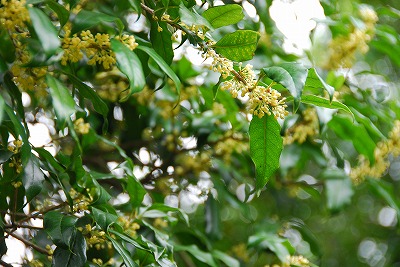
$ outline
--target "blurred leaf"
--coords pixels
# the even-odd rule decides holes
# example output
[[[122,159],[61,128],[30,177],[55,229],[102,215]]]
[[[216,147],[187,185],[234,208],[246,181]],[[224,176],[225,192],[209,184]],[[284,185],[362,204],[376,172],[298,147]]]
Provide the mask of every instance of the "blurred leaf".
[[[10,63],[14,61],[16,56],[15,55],[15,48],[9,34],[8,34],[7,30],[0,28],[0,58],[3,58],[5,61]],[[2,63],[5,64],[5,62]],[[1,67],[4,68],[4,67],[5,66]],[[0,81],[1,83],[1,78]]]
[[[251,247],[256,247],[261,249],[265,249],[267,248],[273,252],[274,252],[281,262],[287,262],[288,257],[296,251],[289,242],[289,241],[280,237],[275,234],[270,233],[266,232],[261,232],[249,237],[248,244]]]
[[[389,206],[396,210],[398,220],[400,220],[400,203],[397,197],[397,193],[394,188],[392,184],[382,180],[378,180],[374,177],[370,178],[372,179],[367,179],[368,184],[369,184],[371,189],[379,195],[386,201]]]
[[[129,88],[129,93],[122,101],[126,100],[134,93],[142,91],[146,83],[145,77],[143,71],[142,65],[137,55],[127,47],[118,40],[112,39],[111,42],[111,47],[116,55],[117,65],[121,72],[125,74],[129,80],[130,85]]]
[[[45,178],[44,174],[40,169],[38,161],[36,157],[32,155],[28,161],[24,169],[22,176],[22,182],[24,186],[26,192],[26,196],[29,203],[36,195],[37,195],[41,192]]]
[[[373,165],[374,161],[375,163],[374,150],[376,145],[370,137],[364,126],[359,124],[354,124],[350,119],[343,117],[338,116],[334,116],[328,123],[328,127],[334,131],[338,137],[343,139],[352,141],[355,149],[361,154],[365,155]]]
[[[6,105],[4,100],[1,94],[0,95],[0,126],[1,124],[1,123],[4,117],[5,109],[5,105]]]
[[[134,208],[139,207],[143,201],[144,197],[147,192],[143,186],[135,177],[128,175],[126,179],[126,190],[128,193],[130,197],[130,202]]]
[[[175,212],[184,220],[187,225],[189,224],[189,220],[188,216],[183,210],[160,203],[155,203],[149,207],[145,208],[141,213],[141,216],[149,218],[153,218],[162,217],[168,216],[168,212]]]
[[[73,24],[72,23],[71,35],[72,35],[81,31],[86,30],[93,27],[105,22],[114,22],[116,25],[119,31],[121,32],[124,27],[124,25],[120,19],[119,18],[102,13],[84,10],[81,10],[75,17],[72,22]]]
[[[128,0],[128,1],[132,7],[138,14],[140,16],[142,10],[141,7],[141,1],[139,0]]]
[[[65,85],[51,75],[47,74],[46,77],[46,81],[49,87],[50,93],[53,100],[53,104],[57,118],[60,122],[60,129],[64,125],[66,120],[70,118],[70,117],[75,111],[75,102]]]
[[[175,84],[178,94],[180,94],[181,84],[181,82],[176,74],[171,68],[164,60],[154,49],[144,46],[138,46],[137,49],[141,50],[148,54],[158,65],[161,69],[167,76],[171,78],[171,79]]]
[[[48,57],[54,54],[60,46],[62,41],[58,38],[58,34],[56,29],[46,14],[38,8],[30,7],[29,10],[30,19],[43,49],[45,53]]]
[[[259,195],[261,190],[266,184],[270,178],[279,167],[279,160],[283,145],[282,137],[280,135],[280,128],[279,124],[273,115],[265,115],[263,118],[253,117],[251,121],[249,130],[250,142],[250,154],[256,168],[256,185],[255,189]]]
[[[211,30],[213,30],[213,28],[209,21],[200,15],[196,13],[193,9],[189,10],[183,3],[179,3],[179,10],[180,20],[189,26],[196,25],[201,25],[206,27]]]
[[[354,194],[351,181],[345,173],[341,170],[335,170],[333,171],[326,171],[321,174],[321,178],[325,180],[325,189],[327,200],[327,208],[333,211],[340,211],[343,207],[351,202],[351,198]]]
[[[2,164],[10,159],[14,154],[14,153],[7,149],[0,149],[0,164]]]
[[[301,102],[303,103],[317,106],[332,109],[338,109],[342,110],[351,114],[354,119],[354,115],[350,109],[344,104],[340,102],[336,101],[330,101],[327,99],[319,96],[313,95],[303,95],[301,98]]]
[[[296,111],[299,107],[301,95],[306,81],[308,70],[302,64],[296,63],[283,63],[276,66],[269,67],[267,68],[263,68],[262,71],[267,77],[280,84],[284,86],[290,92],[294,99],[294,110]]]
[[[249,30],[237,30],[237,31],[227,34],[222,38],[218,42],[212,46],[216,52],[229,59],[237,62],[246,61],[252,59],[254,55],[260,35],[257,32]]]
[[[58,18],[60,22],[60,28],[64,28],[62,27],[68,22],[70,13],[69,12],[66,8],[55,1],[48,0],[47,2],[46,0],[46,5],[56,13]]]
[[[151,20],[150,39],[153,47],[156,52],[163,58],[165,62],[169,65],[171,64],[174,56],[174,53],[172,47],[172,34],[169,30],[166,22],[152,21]],[[158,28],[159,26],[162,30],[163,31],[159,32]]]
[[[217,202],[214,198],[213,196],[209,196],[206,203],[205,208],[205,220],[206,226],[205,231],[210,237],[210,239],[220,239],[222,236],[221,222],[220,213],[220,207]]]
[[[175,245],[175,251],[185,251],[189,253],[201,262],[208,264],[209,266],[216,267],[218,266],[216,262],[214,261],[213,256],[209,253],[203,251],[198,248],[198,246],[194,245],[185,246],[181,245]]]
[[[243,10],[241,6],[236,4],[228,4],[224,5],[211,7],[206,10],[202,13],[202,16],[207,19],[214,28],[218,28],[229,25],[238,23],[238,22],[244,18]]]
[[[131,257],[129,252],[124,248],[122,244],[121,244],[111,237],[107,235],[105,236],[112,242],[113,246],[118,253],[119,253],[122,258],[124,262],[127,267],[139,267],[139,266]]]
[[[335,91],[334,87],[331,86],[324,81],[317,72],[315,68],[310,68],[308,72],[307,78],[305,84],[305,89],[318,89],[320,88],[325,90],[328,92],[330,99],[330,100],[332,103],[333,95]]]
[[[212,253],[213,257],[222,261],[226,266],[233,267],[239,267],[241,266],[239,261],[236,259],[230,256],[229,255],[218,250],[213,250]]]
[[[382,140],[385,140],[386,138],[382,133],[374,124],[369,118],[365,116],[354,108],[350,108],[356,119],[356,121],[362,124],[368,132],[369,133]]]
[[[75,231],[71,237],[71,245],[69,249],[66,249],[62,247],[57,247],[54,252],[52,256],[53,261],[52,266],[75,267],[81,266],[85,266],[87,260],[86,253],[86,242],[81,232]]]

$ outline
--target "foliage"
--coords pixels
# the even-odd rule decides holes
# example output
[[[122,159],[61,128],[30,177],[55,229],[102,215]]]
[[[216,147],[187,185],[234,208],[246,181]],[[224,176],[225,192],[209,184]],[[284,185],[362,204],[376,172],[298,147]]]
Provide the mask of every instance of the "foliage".
[[[175,0],[107,1],[2,0],[0,6],[0,265],[12,266],[7,257],[12,250],[8,240],[20,240],[33,253],[22,260],[24,266],[363,266],[396,266],[400,263],[398,227],[400,200],[395,193],[399,185],[400,162],[399,43],[400,10],[373,0],[369,5],[355,1],[321,1],[327,19],[317,22],[310,36],[311,47],[293,55],[283,48],[284,37],[267,12],[273,1],[224,1],[223,5],[214,6],[214,1]],[[40,126],[43,141],[39,145],[33,130]],[[249,16],[244,7],[255,7],[257,16]],[[193,51],[203,58],[200,64],[193,59]]]

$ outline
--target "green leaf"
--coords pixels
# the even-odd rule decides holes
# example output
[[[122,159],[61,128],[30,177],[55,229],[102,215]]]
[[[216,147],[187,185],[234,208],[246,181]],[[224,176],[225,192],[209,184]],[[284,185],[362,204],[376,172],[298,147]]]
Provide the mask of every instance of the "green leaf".
[[[368,158],[371,163],[375,162],[374,152],[375,144],[371,138],[363,125],[356,123],[356,124],[347,118],[338,116],[334,116],[328,123],[328,127],[334,131],[338,137],[343,139],[352,141],[354,147],[359,153],[364,155]]]
[[[301,102],[303,103],[317,106],[332,109],[338,109],[342,110],[351,114],[354,119],[354,115],[352,111],[344,104],[340,102],[336,101],[330,101],[327,99],[319,96],[313,95],[303,95],[301,98]]]
[[[69,16],[70,14],[68,10],[64,8],[65,7],[61,5],[55,1],[48,0],[47,2],[46,0],[46,5],[56,13],[60,22],[60,28],[61,28],[68,22]]]
[[[35,31],[38,37],[42,47],[46,55],[49,56],[53,55],[60,46],[61,42],[58,36],[57,30],[48,17],[44,12],[37,8],[30,7],[29,10],[30,18]]]
[[[144,75],[142,65],[137,55],[127,47],[118,40],[112,39],[111,42],[111,47],[115,54],[116,55],[117,65],[121,72],[125,74],[129,81],[129,94],[123,99],[120,101],[125,101],[134,93],[139,92],[143,89],[146,84],[145,76]]]
[[[179,8],[180,20],[189,26],[196,25],[202,25],[207,27],[208,29],[213,30],[213,28],[209,21],[205,19],[205,18],[198,14],[192,9],[193,10],[189,10],[183,3],[180,3]]]
[[[306,81],[308,70],[302,64],[298,63],[284,63],[279,65],[266,68],[263,68],[262,71],[267,77],[280,84],[284,86],[290,92],[294,99],[294,110],[296,111],[300,103],[300,100],[304,86]]]
[[[352,183],[346,174],[341,170],[329,170],[331,171],[326,171],[321,174],[321,178],[325,180],[325,190],[327,201],[327,208],[333,211],[338,211],[344,206],[350,203],[354,192],[353,193]]]
[[[87,260],[86,253],[86,242],[81,232],[75,231],[71,237],[71,245],[69,249],[66,249],[62,247],[57,247],[54,252],[53,257],[52,266],[75,267],[81,266],[85,266]]]
[[[397,214],[398,220],[400,220],[400,204],[397,198],[397,191],[395,194],[393,185],[383,180],[378,180],[374,178],[370,178],[372,179],[367,179],[368,183],[373,191],[377,193],[379,195],[387,202],[389,206],[396,210]]]
[[[84,10],[81,10],[75,17],[73,20],[73,23],[71,31],[71,35],[75,34],[76,33],[93,27],[105,22],[115,22],[116,25],[119,31],[121,32],[124,27],[124,25],[120,19],[119,18],[102,13]]]
[[[320,77],[315,68],[310,68],[308,72],[307,78],[305,84],[305,88],[308,88],[317,89],[321,88],[327,91],[330,97],[330,101],[332,101],[333,95],[335,91],[334,87],[328,84]]]
[[[229,255],[218,250],[213,250],[212,253],[213,257],[222,261],[226,266],[233,267],[240,267],[240,262],[236,259],[230,256]]]
[[[222,236],[222,234],[220,212],[221,207],[219,206],[217,201],[213,196],[209,196],[206,203],[205,208],[205,224],[206,222],[205,233],[209,235],[211,239],[220,239]]]
[[[238,30],[234,32],[226,35],[222,38],[214,45],[211,47],[214,47],[216,52],[229,59],[235,61],[239,62],[249,60],[253,58],[255,50],[256,50],[258,41],[260,36],[257,32],[249,30]]]
[[[189,253],[193,256],[198,260],[209,265],[209,266],[216,267],[218,266],[216,262],[214,261],[213,256],[209,253],[203,251],[198,248],[198,246],[194,245],[189,245],[185,246],[181,245],[175,245],[174,247],[175,251],[185,251]]]
[[[58,120],[60,121],[60,125],[64,125],[65,121],[70,118],[70,117],[75,111],[75,102],[68,90],[59,80],[48,74],[46,76],[46,81],[49,87],[50,93],[53,100],[53,105]]]
[[[214,28],[218,28],[229,25],[238,23],[238,22],[242,20],[244,16],[242,7],[240,5],[234,4],[226,4],[228,5],[215,6],[210,8],[203,12],[202,16],[207,19]]]
[[[117,221],[118,217],[117,215],[112,213],[106,212],[97,208],[93,207],[92,206],[91,210],[94,218],[96,222],[103,230],[107,230],[108,226],[113,223]],[[115,213],[115,209],[114,212]]]
[[[149,47],[144,46],[142,45],[143,46],[138,46],[137,49],[141,50],[148,54],[159,66],[164,73],[175,83],[178,94],[180,94],[181,84],[181,83],[178,77],[175,73],[171,68],[155,50]]]
[[[253,247],[257,247],[261,249],[265,249],[267,248],[274,252],[281,262],[287,262],[287,257],[291,255],[295,251],[291,244],[290,244],[288,240],[282,238],[274,234],[265,232],[261,232],[249,237],[249,241],[248,242],[249,246]]]
[[[135,177],[129,175],[127,176],[126,185],[126,189],[130,197],[130,202],[134,208],[139,207],[141,204],[145,195],[147,192],[143,186]]]
[[[270,178],[279,167],[279,160],[281,152],[283,148],[283,141],[280,135],[280,128],[279,124],[273,115],[265,116],[261,119],[253,115],[249,130],[250,140],[250,153],[256,169],[256,186],[255,190],[259,192],[264,187]]]
[[[0,95],[0,126],[1,124],[1,123],[4,117],[5,108],[5,104],[6,105],[4,100],[1,94]]]
[[[106,235],[107,238],[112,242],[113,246],[115,249],[121,256],[124,262],[127,267],[138,267],[140,266],[136,263],[134,261],[131,257],[129,252],[123,247],[124,246],[112,238],[110,236]]]
[[[30,201],[37,195],[41,192],[45,178],[44,174],[40,169],[38,161],[36,157],[32,155],[28,161],[24,169],[22,176],[22,182],[24,186],[28,202]]]
[[[64,215],[58,211],[51,211],[46,213],[44,217],[44,228],[52,240],[55,245],[62,247],[67,249],[73,247],[74,239],[74,233],[76,232],[75,223],[79,219],[73,216],[68,216]]]
[[[352,107],[350,108],[355,117],[357,122],[361,123],[366,129],[369,133],[380,139],[385,140],[386,138],[382,132],[374,125],[370,118],[369,118],[365,116],[356,109]]]
[[[139,0],[128,0],[128,1],[133,9],[139,14],[140,17],[140,15],[142,10],[141,7],[141,1]]]
[[[183,210],[160,203],[155,203],[146,209],[141,215],[141,216],[151,218],[163,217],[163,216],[167,215],[168,212],[177,212],[180,217],[184,220],[187,225],[189,225],[189,220],[188,216]]]
[[[166,22],[159,22],[151,21],[150,38],[152,45],[154,49],[164,60],[169,66],[172,62],[174,54],[172,47],[172,42],[171,38],[172,34],[169,30]],[[161,27],[162,31],[160,32],[158,31],[158,27]]]
[[[7,149],[0,149],[0,164],[2,164],[10,159],[14,154],[13,152],[12,152]]]

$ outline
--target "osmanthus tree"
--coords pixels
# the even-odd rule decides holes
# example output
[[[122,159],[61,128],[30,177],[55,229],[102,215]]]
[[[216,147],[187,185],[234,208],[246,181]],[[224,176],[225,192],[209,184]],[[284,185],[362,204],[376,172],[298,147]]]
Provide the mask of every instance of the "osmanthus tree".
[[[8,266],[295,266],[396,266],[400,264],[398,225],[400,199],[396,193],[400,178],[400,116],[399,93],[400,39],[399,32],[400,10],[396,9],[396,2],[321,1],[327,19],[317,21],[310,37],[311,47],[301,54],[291,54],[282,49],[285,39],[268,15],[272,0],[242,1],[147,0],[109,1],[0,0],[0,264]],[[23,242],[27,249],[21,263],[10,262],[8,256],[14,252],[10,240]],[[36,145],[32,130],[40,124],[46,145]],[[243,6],[257,10],[256,16],[248,16]],[[193,64],[193,52],[202,57],[200,64]]]

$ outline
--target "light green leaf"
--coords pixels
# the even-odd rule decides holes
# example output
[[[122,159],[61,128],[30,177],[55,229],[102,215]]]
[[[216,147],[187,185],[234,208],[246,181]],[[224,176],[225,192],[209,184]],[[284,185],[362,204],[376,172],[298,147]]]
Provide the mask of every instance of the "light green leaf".
[[[266,115],[261,119],[253,115],[249,131],[250,139],[250,153],[256,169],[256,190],[259,194],[261,189],[264,187],[270,178],[279,167],[279,160],[281,152],[283,148],[283,141],[280,135],[280,128],[279,124],[273,115]]]
[[[377,180],[376,177],[371,177],[371,179],[367,179],[368,183],[373,191],[374,191],[379,195],[387,202],[389,206],[396,210],[398,220],[400,220],[400,204],[397,198],[397,191],[395,194],[393,185],[383,180]]]
[[[353,113],[356,119],[356,121],[362,124],[370,134],[372,134],[378,138],[383,140],[387,139],[386,138],[382,132],[374,125],[370,118],[369,118],[365,116],[356,109],[352,107],[350,109]]]
[[[102,13],[84,10],[81,10],[75,17],[73,20],[73,23],[71,31],[71,35],[76,33],[93,27],[96,26],[101,23],[108,22],[114,22],[116,25],[119,31],[121,32],[124,27],[124,25],[121,20],[117,17],[112,16]]]
[[[137,49],[141,50],[148,54],[159,66],[164,73],[175,83],[178,94],[180,94],[181,84],[181,83],[178,77],[175,73],[171,68],[157,52],[153,49],[142,45],[143,46],[138,46]]]
[[[308,75],[305,83],[305,87],[306,89],[309,88],[316,89],[320,88],[325,89],[328,93],[330,97],[330,101],[332,101],[333,95],[335,91],[334,87],[333,87],[325,82],[320,76],[317,72],[315,68],[310,68],[308,72]]]
[[[354,192],[353,193],[352,183],[348,176],[341,170],[327,170],[321,174],[321,179],[325,179],[325,190],[327,201],[327,208],[333,211],[338,211],[344,206],[350,203]]]
[[[121,101],[127,100],[133,93],[139,92],[143,89],[146,84],[145,76],[144,75],[142,65],[137,55],[127,47],[118,40],[112,39],[111,42],[111,47],[116,55],[117,65],[121,72],[125,74],[129,80],[130,85],[129,88],[129,94],[123,99]]]
[[[105,236],[111,241],[113,246],[115,249],[121,256],[124,262],[127,267],[139,267],[139,265],[131,258],[130,254],[123,246],[123,245],[118,242],[111,237],[107,235]]]
[[[212,254],[214,257],[215,258],[221,260],[226,266],[233,267],[240,267],[240,262],[236,259],[230,256],[229,255],[218,250],[214,250],[213,249]]]
[[[38,161],[36,157],[32,155],[25,166],[24,169],[22,176],[22,182],[24,186],[28,202],[30,201],[37,195],[41,192],[45,178],[44,174],[40,169]]]
[[[241,6],[236,4],[226,4],[228,5],[215,6],[210,8],[203,12],[202,16],[207,19],[214,28],[218,28],[229,25],[238,23],[238,22],[244,18],[243,10]]]
[[[53,55],[60,46],[61,42],[58,36],[57,30],[48,17],[44,12],[37,8],[30,7],[29,12],[30,18],[35,31],[40,41],[42,47],[47,56]]]
[[[189,253],[193,256],[198,260],[209,265],[209,266],[216,267],[218,266],[216,262],[214,260],[211,254],[203,251],[199,249],[196,245],[190,245],[186,246],[180,245],[174,245],[175,251],[185,251]]]
[[[261,232],[249,237],[249,241],[248,242],[249,246],[253,247],[257,247],[261,249],[265,249],[267,248],[274,252],[281,262],[287,262],[287,257],[296,251],[289,242],[289,241],[278,236],[274,234],[266,232]]]
[[[216,52],[229,59],[235,61],[239,62],[249,60],[253,58],[255,50],[256,50],[258,41],[260,36],[257,32],[249,30],[238,30],[234,32],[226,35],[222,38],[214,45],[211,47],[215,48]]]
[[[330,101],[327,99],[319,96],[313,95],[303,95],[301,98],[301,102],[307,104],[309,104],[321,107],[332,109],[338,109],[342,110],[351,114],[354,119],[354,115],[350,109],[344,104],[340,102],[336,101]]]
[[[294,99],[294,110],[296,111],[300,103],[300,100],[304,86],[306,81],[308,70],[302,64],[298,63],[282,63],[282,64],[262,69],[262,71],[267,77],[280,84],[284,86],[290,92]]]
[[[205,19],[205,18],[198,14],[193,10],[189,10],[183,3],[180,3],[179,8],[180,20],[185,23],[185,24],[190,26],[195,25],[202,25],[207,27],[208,29],[213,30],[213,28],[209,21]]]
[[[328,127],[334,131],[338,137],[346,140],[350,140],[353,144],[355,149],[361,154],[365,155],[373,165],[374,161],[375,163],[374,150],[376,145],[371,138],[363,125],[357,123],[353,123],[350,119],[343,117],[338,116],[334,116],[328,123]]]
[[[59,80],[48,74],[46,76],[46,81],[49,87],[50,93],[53,100],[53,105],[57,118],[60,122],[60,125],[64,125],[66,119],[69,119],[71,115],[75,112],[75,102],[68,90]]]

